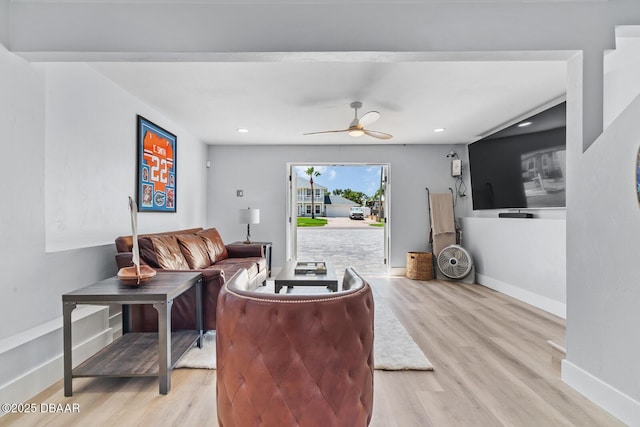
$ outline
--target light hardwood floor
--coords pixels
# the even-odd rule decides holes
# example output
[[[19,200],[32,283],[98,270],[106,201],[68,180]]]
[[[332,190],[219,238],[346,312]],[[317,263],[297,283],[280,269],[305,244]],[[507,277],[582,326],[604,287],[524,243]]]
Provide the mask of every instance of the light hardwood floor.
[[[433,372],[394,372],[374,371],[374,412],[371,425],[384,427],[443,426],[623,426],[616,419],[583,397],[560,380],[560,367],[552,362],[548,339],[564,343],[565,322],[559,318],[481,286],[439,281],[422,282],[401,278],[369,277],[378,293],[391,308],[436,368]],[[0,425],[25,426],[94,426],[110,425],[129,426],[216,426],[215,371],[191,369],[173,370],[171,392],[165,396],[159,395],[157,380],[148,378],[124,379],[74,379],[74,397],[63,397],[62,380],[29,401],[39,405],[43,403],[78,404],[80,413],[8,415],[0,418]]]

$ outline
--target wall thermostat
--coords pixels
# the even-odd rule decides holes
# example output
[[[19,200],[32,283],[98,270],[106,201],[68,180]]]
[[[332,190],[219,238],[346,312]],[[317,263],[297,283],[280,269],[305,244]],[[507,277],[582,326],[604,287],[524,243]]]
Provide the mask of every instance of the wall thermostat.
[[[453,159],[451,162],[451,173],[452,177],[457,177],[461,175],[462,173],[462,160],[458,159]]]

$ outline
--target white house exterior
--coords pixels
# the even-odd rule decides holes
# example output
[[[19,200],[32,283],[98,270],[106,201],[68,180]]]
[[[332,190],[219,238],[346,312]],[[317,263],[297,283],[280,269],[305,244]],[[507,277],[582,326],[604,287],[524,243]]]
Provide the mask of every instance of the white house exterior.
[[[326,217],[348,217],[350,208],[354,206],[360,206],[359,204],[341,196],[330,194],[327,187],[318,184],[314,182],[314,202],[315,216]],[[297,215],[300,217],[311,217],[312,210],[311,199],[311,186],[309,180],[298,176],[297,183]],[[365,207],[365,215],[369,215],[370,209]]]
[[[311,191],[311,186],[309,181],[301,177],[297,177],[297,215],[300,217],[312,217]],[[314,182],[313,191],[314,189],[314,202],[315,216],[326,217],[325,194],[327,192],[327,188]]]

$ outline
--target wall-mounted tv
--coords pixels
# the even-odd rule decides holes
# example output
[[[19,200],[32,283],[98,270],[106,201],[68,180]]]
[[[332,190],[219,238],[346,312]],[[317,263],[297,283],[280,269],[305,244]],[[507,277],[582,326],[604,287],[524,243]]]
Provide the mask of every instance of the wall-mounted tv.
[[[473,143],[468,146],[469,161],[473,206],[473,210],[498,209],[519,209],[562,208],[566,206],[566,101],[525,119],[507,128]]]

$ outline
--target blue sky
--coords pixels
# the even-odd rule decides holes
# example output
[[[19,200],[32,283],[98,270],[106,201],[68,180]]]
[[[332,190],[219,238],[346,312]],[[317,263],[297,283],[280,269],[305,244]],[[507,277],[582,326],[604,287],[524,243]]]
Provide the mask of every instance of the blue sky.
[[[335,189],[345,189],[349,188],[355,191],[360,191],[372,197],[379,187],[380,183],[380,172],[382,167],[377,165],[353,166],[324,166],[314,166],[315,170],[321,172],[320,176],[314,178],[314,182],[326,187],[332,191]],[[299,177],[309,179],[305,172],[310,166],[294,166]]]

